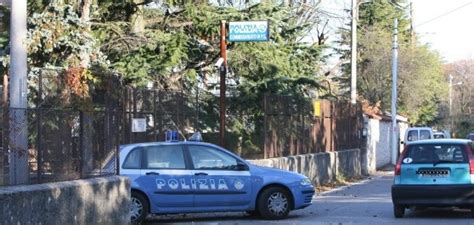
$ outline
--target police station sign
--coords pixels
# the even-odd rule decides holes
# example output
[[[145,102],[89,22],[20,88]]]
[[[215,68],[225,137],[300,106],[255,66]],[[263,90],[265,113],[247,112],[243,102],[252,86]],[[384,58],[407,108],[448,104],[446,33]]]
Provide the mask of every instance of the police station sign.
[[[229,36],[228,40],[231,42],[248,42],[265,41],[269,41],[269,28],[268,21],[242,21],[238,22],[229,22]]]

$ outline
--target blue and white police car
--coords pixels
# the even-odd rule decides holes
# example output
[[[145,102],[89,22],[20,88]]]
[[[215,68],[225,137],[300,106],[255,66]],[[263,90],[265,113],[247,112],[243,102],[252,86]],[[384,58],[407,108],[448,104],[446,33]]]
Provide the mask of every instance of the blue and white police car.
[[[246,211],[252,214],[258,215],[265,219],[281,219],[286,217],[291,210],[301,209],[309,206],[315,193],[313,186],[308,178],[299,174],[281,170],[253,165],[231,152],[212,144],[196,141],[168,141],[166,142],[140,143],[121,146],[119,159],[120,163],[120,174],[129,177],[131,181],[131,198],[132,202],[130,212],[132,222],[138,222],[144,220],[148,214],[165,214],[207,212]]]

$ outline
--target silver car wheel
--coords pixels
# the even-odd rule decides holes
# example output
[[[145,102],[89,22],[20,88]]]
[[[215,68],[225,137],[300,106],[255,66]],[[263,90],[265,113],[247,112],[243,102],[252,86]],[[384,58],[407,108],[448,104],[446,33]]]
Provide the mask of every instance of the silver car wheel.
[[[268,199],[268,211],[275,215],[281,215],[287,211],[288,207],[288,201],[286,195],[280,192],[274,192]]]
[[[134,197],[132,197],[131,201],[132,199],[130,210],[130,216],[132,221],[136,221],[143,213],[143,205],[140,200]]]

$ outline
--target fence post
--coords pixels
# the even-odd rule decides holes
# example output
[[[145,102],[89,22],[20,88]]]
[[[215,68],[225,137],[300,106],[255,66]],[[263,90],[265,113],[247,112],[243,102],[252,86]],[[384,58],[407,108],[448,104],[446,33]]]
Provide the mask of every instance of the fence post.
[[[83,142],[84,134],[84,116],[82,111],[79,111],[79,156],[78,154],[79,160],[80,174],[80,178],[83,178],[84,164],[84,144],[83,146],[84,140]]]
[[[158,117],[160,118],[159,120],[158,131],[161,136],[162,139],[163,137],[163,132],[164,134],[163,126],[164,122],[163,121],[163,104],[162,106],[163,97],[164,93],[160,91],[158,91],[158,112],[160,116]]]
[[[199,86],[196,90],[196,104],[195,102],[196,106],[194,107],[195,109],[195,119],[194,132],[200,131],[199,130],[199,116],[200,112],[199,95]]]
[[[40,105],[41,105],[42,97],[42,74],[41,71],[38,77],[38,92],[36,108],[37,124],[37,177],[37,182],[40,183],[42,182],[43,156],[42,141],[41,123],[42,119],[42,113]]]
[[[133,118],[136,118],[137,116],[137,89],[133,89],[133,116],[130,117],[130,124],[132,127]],[[137,141],[137,132],[132,133],[133,139],[131,143],[133,143]],[[131,129],[129,129],[129,132],[131,132]]]
[[[287,96],[283,96],[282,99],[285,100],[286,105],[289,110],[288,111],[288,117],[287,121],[289,126],[290,133],[289,131],[289,143],[287,143],[287,144],[289,148],[289,153],[287,154],[283,154],[285,153],[283,149],[279,149],[279,156],[287,156],[296,155],[297,153],[297,146],[295,146],[294,139],[294,132],[296,132],[297,128],[295,129],[294,119],[293,112],[294,114],[293,106],[293,102],[291,97]],[[296,116],[297,119],[300,116]]]
[[[267,94],[264,94],[263,103],[264,120],[264,124],[263,128],[264,128],[263,132],[263,136],[264,140],[263,139],[264,151],[264,157],[265,159],[268,158],[267,145],[267,121],[268,123],[267,114]]]
[[[152,141],[158,141],[158,135],[156,131],[157,131],[157,120],[157,92],[154,88],[153,91],[153,117],[152,115],[153,121],[153,126],[154,140]]]
[[[115,152],[115,148],[113,148],[113,140],[114,138],[111,133],[112,129],[112,125],[111,104],[111,99],[108,99],[106,105],[104,113],[102,120],[103,138],[101,141],[103,145],[103,149],[105,156],[106,155],[111,151]],[[102,166],[102,162],[100,164],[99,173],[102,176],[104,172],[104,166]],[[93,157],[93,161],[102,160],[102,155],[98,156],[97,158],[97,156]],[[116,130],[113,131],[116,132]],[[98,168],[93,168],[96,169]]]
[[[175,102],[175,106],[176,112],[175,110],[176,117],[175,126],[174,130],[175,129],[179,132],[181,132],[180,126],[181,124],[181,118],[180,112],[181,114],[181,108],[180,108],[183,103],[183,101],[182,96],[183,98],[182,92],[178,92],[176,93]],[[184,136],[184,132],[182,135]],[[223,145],[222,147],[224,147]]]
[[[334,136],[336,132],[335,132],[334,128],[335,120],[336,120],[334,110],[334,102],[329,102],[329,109],[330,123],[329,127],[330,126],[329,130],[331,131],[331,135],[329,136],[330,140],[329,142],[330,146],[329,147],[329,151],[333,152],[334,150],[335,152],[334,145]]]
[[[300,108],[301,116],[301,131],[300,138],[301,136],[300,143],[300,147],[298,153],[298,155],[306,153],[304,148],[305,142],[305,109],[304,105],[305,103],[305,99],[301,100]]]
[[[116,164],[115,167],[116,171],[116,175],[119,175],[120,173],[120,164],[119,160],[120,144],[121,144],[120,137],[121,137],[120,132],[116,132],[115,155],[115,160]],[[116,121],[118,122],[116,122],[114,127],[115,127],[117,131],[121,128],[123,129],[123,126],[120,126],[122,120],[121,115],[124,115],[117,111],[115,111]]]
[[[2,141],[2,146],[0,146],[0,186],[7,183],[7,176],[9,173],[9,171],[7,171],[6,150],[7,149],[9,145],[8,146],[9,137],[8,139],[9,131],[9,119],[8,121],[9,116],[8,111],[9,113],[8,106],[9,102],[8,101],[8,93],[9,87],[8,76],[5,74],[3,77],[3,95],[2,102],[3,116],[2,121],[3,125],[2,132],[2,136],[3,140]]]
[[[131,111],[132,113],[131,106],[131,89],[129,88],[128,87],[125,91],[126,96],[125,94],[124,112],[124,116],[123,120],[125,125],[126,123],[126,126],[124,126],[124,139],[126,139],[126,143],[131,143]]]
[[[41,183],[42,181],[42,157],[41,138],[41,110],[42,109],[38,108],[36,110],[37,122],[36,120],[37,126],[37,138],[36,142],[37,156],[36,160],[37,164],[37,183]]]

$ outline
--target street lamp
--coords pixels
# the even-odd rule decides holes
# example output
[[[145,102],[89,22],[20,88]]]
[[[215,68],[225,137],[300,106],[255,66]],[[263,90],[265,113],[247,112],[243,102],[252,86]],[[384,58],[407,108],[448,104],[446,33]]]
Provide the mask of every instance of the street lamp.
[[[352,19],[351,26],[351,87],[350,92],[351,104],[356,104],[357,98],[357,64],[357,30],[358,10],[360,4],[371,2],[367,0],[364,0],[360,2],[357,1],[359,0],[352,0],[351,9],[351,15]]]

